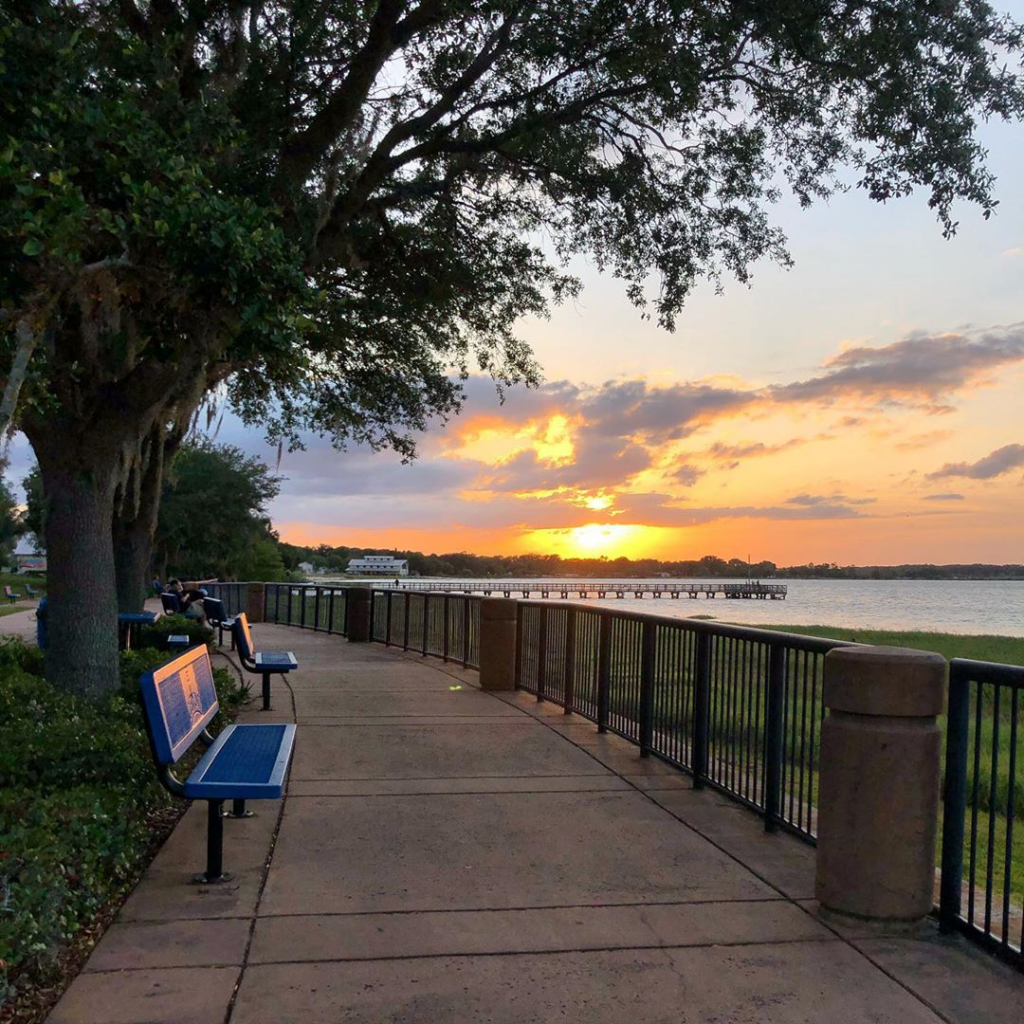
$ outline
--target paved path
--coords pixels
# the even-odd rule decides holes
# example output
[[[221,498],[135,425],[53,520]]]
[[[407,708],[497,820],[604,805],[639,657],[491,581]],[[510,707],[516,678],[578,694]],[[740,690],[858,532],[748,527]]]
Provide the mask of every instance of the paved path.
[[[940,939],[930,925],[896,936],[822,921],[813,900],[813,850],[788,836],[765,836],[756,817],[721,797],[692,790],[687,778],[583,721],[519,693],[500,698],[474,689],[475,675],[383,649],[276,626],[255,627],[261,646],[295,649],[301,665],[289,692],[279,685],[270,716],[299,722],[297,749],[287,798],[248,821],[226,822],[226,866],[238,874],[232,886],[196,888],[186,883],[203,858],[204,807],[191,808],[51,1017],[52,1024],[139,1022],[262,1024],[337,1022],[703,1022],[923,1024],[940,1021],[1024,1021],[1024,979],[957,940]]]

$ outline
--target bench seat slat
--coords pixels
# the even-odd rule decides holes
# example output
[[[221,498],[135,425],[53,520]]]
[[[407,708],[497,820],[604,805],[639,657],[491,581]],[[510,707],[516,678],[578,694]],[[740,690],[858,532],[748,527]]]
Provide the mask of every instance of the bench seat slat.
[[[272,668],[276,672],[285,672],[294,670],[298,668],[297,660],[292,652],[257,652],[254,659],[257,668]]]
[[[248,725],[242,724],[227,727],[207,751],[185,784],[185,796],[195,799],[275,799],[282,795],[284,783],[294,744],[295,726],[290,724]]]

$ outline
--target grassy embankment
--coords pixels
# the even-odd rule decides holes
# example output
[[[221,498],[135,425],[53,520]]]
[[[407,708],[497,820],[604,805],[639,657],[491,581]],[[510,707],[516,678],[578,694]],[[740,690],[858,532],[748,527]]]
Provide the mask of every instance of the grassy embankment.
[[[0,617],[35,608],[36,600],[28,598],[25,594],[24,587],[26,583],[30,585],[40,597],[46,593],[47,580],[45,576],[29,576],[10,573],[0,573]],[[3,587],[10,585],[19,598],[16,603],[11,604],[4,594]]]

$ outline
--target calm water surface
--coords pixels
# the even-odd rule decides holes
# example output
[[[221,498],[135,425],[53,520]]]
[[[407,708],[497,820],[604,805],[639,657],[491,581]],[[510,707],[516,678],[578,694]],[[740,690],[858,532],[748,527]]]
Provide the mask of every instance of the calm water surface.
[[[988,634],[1024,637],[1024,581],[869,581],[792,579],[766,582],[783,582],[789,587],[785,601],[708,599],[634,598],[587,599],[585,603],[683,617],[708,614],[721,621],[748,624],[826,625],[866,629],[919,630],[968,634]],[[720,580],[686,580],[681,582],[731,582]],[[580,604],[583,599],[572,597],[568,600]],[[662,579],[638,581],[664,583]]]

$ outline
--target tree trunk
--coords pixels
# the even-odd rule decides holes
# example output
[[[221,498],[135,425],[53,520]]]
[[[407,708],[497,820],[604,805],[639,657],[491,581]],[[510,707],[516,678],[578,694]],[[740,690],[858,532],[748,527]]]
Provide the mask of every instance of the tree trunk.
[[[117,608],[119,612],[142,612],[149,589],[149,578],[153,539],[153,532],[140,508],[140,515],[130,521],[115,515],[113,521],[113,544],[116,582]]]
[[[88,466],[74,444],[39,444],[36,437],[32,442],[38,457],[49,504],[46,526],[48,567],[47,640],[45,667],[47,679],[64,689],[82,695],[99,695],[114,689],[119,683],[117,625],[117,607],[111,527],[116,476],[116,441],[111,443],[104,459],[93,445],[89,447],[96,456]]]
[[[153,544],[157,522],[167,455],[177,448],[177,436],[165,439],[163,425],[158,423],[153,432],[149,457],[139,477],[137,502],[122,502],[122,508],[115,513],[112,526],[118,610],[122,612],[138,612],[142,610],[149,588]]]

